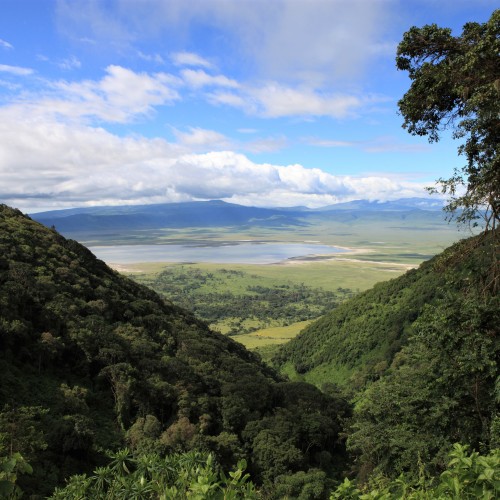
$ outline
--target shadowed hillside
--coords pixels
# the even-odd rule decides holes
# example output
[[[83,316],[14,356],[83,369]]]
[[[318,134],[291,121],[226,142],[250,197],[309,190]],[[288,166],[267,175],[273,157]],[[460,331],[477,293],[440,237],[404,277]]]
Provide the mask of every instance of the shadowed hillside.
[[[285,382],[240,345],[225,336],[215,333],[189,313],[175,306],[148,289],[114,272],[82,246],[33,221],[16,210],[0,206],[0,457],[19,451],[34,469],[33,475],[22,476],[19,483],[25,491],[47,494],[68,475],[92,470],[104,461],[103,451],[128,446],[136,451],[165,453],[195,449],[212,450],[223,464],[230,465],[246,455],[254,479],[262,483],[280,475],[291,475],[315,466],[330,472],[341,464],[342,446],[338,444],[339,418],[349,410],[346,403],[322,393],[311,385]]]

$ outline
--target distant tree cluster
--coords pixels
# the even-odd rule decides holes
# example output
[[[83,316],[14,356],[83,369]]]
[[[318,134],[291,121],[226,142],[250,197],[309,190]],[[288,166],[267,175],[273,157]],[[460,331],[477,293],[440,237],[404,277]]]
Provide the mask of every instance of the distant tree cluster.
[[[229,334],[236,335],[275,325],[288,325],[293,323],[317,318],[326,312],[336,307],[338,303],[354,295],[352,290],[340,288],[334,293],[302,284],[286,283],[278,283],[274,286],[264,286],[256,283],[259,278],[244,272],[231,270],[222,268],[209,272],[187,266],[167,267],[156,275],[132,275],[131,277],[167,297],[175,303],[192,311],[199,317],[216,328],[218,324],[233,324]],[[232,291],[233,284],[238,284],[242,291]],[[251,322],[254,326],[243,326],[247,322]]]

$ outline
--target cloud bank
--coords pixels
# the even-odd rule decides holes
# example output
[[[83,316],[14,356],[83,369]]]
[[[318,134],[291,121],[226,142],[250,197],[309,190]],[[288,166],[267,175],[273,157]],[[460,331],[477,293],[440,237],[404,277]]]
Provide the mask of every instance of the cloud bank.
[[[0,169],[2,180],[0,195],[2,202],[30,211],[77,206],[139,204],[195,200],[218,199],[249,205],[272,206],[306,205],[316,207],[353,199],[391,199],[422,194],[423,185],[381,176],[360,178],[329,174],[319,169],[308,169],[300,165],[277,165],[254,162],[244,155],[231,151],[218,151],[200,154],[192,153],[200,142],[207,140],[207,131],[194,129],[180,138],[178,143],[170,143],[161,138],[151,139],[143,137],[120,137],[101,128],[82,124],[78,125],[31,117],[13,122],[7,108],[0,111]]]

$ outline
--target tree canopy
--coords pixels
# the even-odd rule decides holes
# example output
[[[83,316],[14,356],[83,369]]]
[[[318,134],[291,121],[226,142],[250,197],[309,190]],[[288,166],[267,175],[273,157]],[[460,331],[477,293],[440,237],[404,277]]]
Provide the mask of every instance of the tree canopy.
[[[398,47],[396,62],[399,70],[407,71],[412,82],[409,90],[398,103],[404,122],[403,127],[413,135],[428,136],[430,142],[438,141],[443,130],[452,129],[454,139],[465,139],[457,151],[466,158],[466,165],[456,169],[450,179],[438,179],[441,192],[450,195],[445,211],[460,223],[471,223],[477,226],[479,218],[484,218],[486,230],[496,228],[500,219],[500,11],[496,9],[486,23],[471,22],[464,25],[461,36],[453,36],[451,29],[439,27],[435,24],[412,28],[405,33]]]

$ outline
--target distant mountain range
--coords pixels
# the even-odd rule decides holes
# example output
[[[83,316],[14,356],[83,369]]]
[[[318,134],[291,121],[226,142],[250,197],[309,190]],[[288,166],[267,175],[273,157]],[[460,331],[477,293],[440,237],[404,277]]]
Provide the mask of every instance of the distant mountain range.
[[[431,211],[442,210],[444,204],[443,200],[423,198],[405,198],[391,201],[379,201],[357,200],[344,203],[340,203],[320,208],[319,211],[355,210],[376,211],[396,211],[421,210]]]
[[[332,218],[337,213],[340,220],[350,215],[357,217],[364,214],[382,212],[398,212],[405,213],[419,211],[425,212],[441,210],[443,205],[442,201],[423,198],[408,198],[392,201],[377,201],[359,200],[327,206],[317,209],[310,209],[306,207],[276,208],[251,207],[228,203],[220,200],[163,204],[91,207],[51,211],[31,214],[31,218],[49,227],[55,226],[59,232],[70,233],[85,231],[154,229],[169,228],[243,226],[272,227],[299,226],[308,225],[308,219],[325,217]]]

